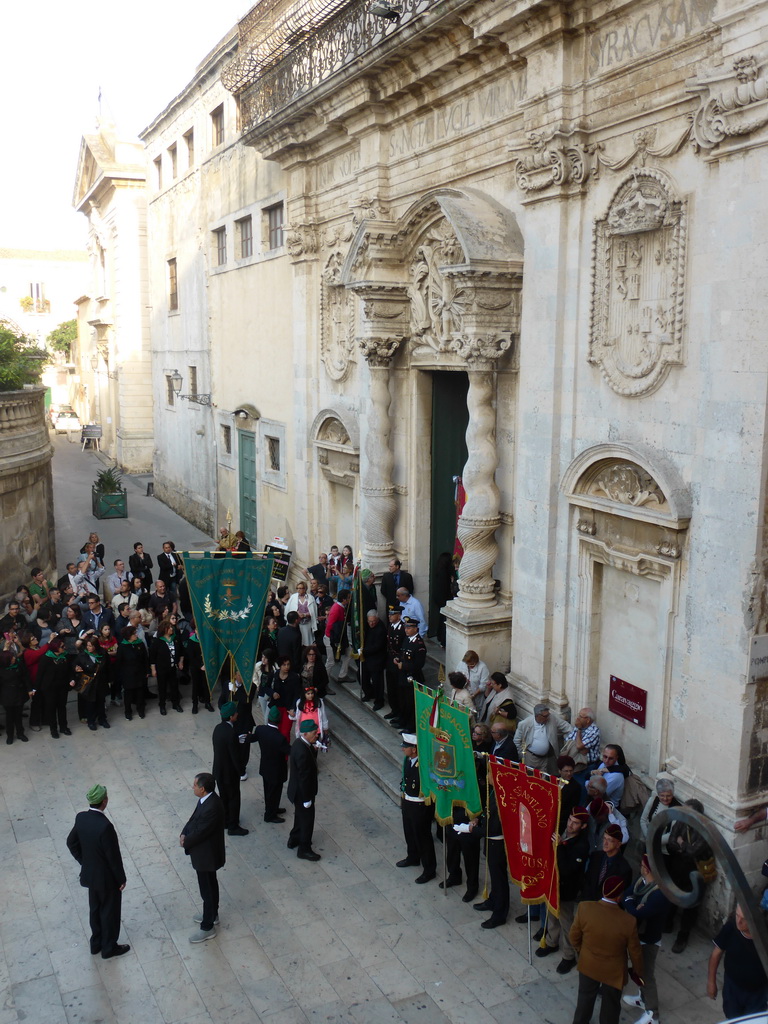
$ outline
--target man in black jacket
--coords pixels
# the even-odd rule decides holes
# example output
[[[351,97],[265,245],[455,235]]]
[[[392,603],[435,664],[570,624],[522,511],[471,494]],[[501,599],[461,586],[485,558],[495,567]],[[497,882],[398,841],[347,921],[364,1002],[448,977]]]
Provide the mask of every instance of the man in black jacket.
[[[237,719],[237,705],[232,701],[228,701],[220,707],[221,722],[215,727],[212,735],[213,753],[213,762],[212,773],[218,786],[223,804],[228,835],[233,836],[247,836],[249,831],[241,827],[239,822],[241,798],[240,794],[241,762],[238,735],[235,726]]]
[[[385,599],[388,607],[399,603],[397,599],[397,590],[401,587],[407,588],[410,594],[414,594],[414,585],[412,575],[401,569],[400,559],[394,558],[389,561],[389,571],[382,575],[380,587],[381,594]]]
[[[584,887],[583,896],[584,900],[600,900],[602,892],[602,886],[605,879],[614,876],[620,877],[624,883],[625,891],[630,888],[632,881],[632,873],[631,868],[621,852],[622,840],[622,832],[619,825],[611,822],[604,832],[602,842],[602,850],[595,851],[590,855]]]
[[[387,656],[387,629],[380,620],[377,612],[372,610],[367,613],[367,628],[365,632],[362,651],[361,676],[362,699],[364,702],[373,701],[373,710],[378,711],[384,707],[384,673]]]
[[[226,862],[224,833],[225,819],[223,803],[215,792],[215,780],[210,773],[199,773],[193,781],[193,792],[198,799],[198,803],[191,817],[182,830],[179,841],[197,873],[200,893],[203,900],[203,914],[194,920],[200,925],[199,930],[190,936],[189,941],[194,944],[213,938],[216,934],[214,925],[218,923],[219,889],[216,873]]]
[[[72,855],[81,866],[80,884],[88,889],[91,927],[90,950],[93,955],[101,953],[103,960],[127,953],[130,949],[129,944],[119,944],[121,905],[121,895],[127,883],[115,828],[105,815],[108,799],[106,787],[97,783],[87,792],[89,810],[78,813],[73,827],[67,839],[67,845]]]
[[[291,666],[295,671],[299,671],[302,664],[302,646],[298,612],[292,611],[286,615],[286,625],[278,630],[276,639],[278,659],[285,656],[291,657]]]
[[[289,849],[297,848],[297,858],[313,861],[318,861],[321,857],[311,847],[315,817],[315,800],[318,788],[317,780],[318,776],[316,760],[317,754],[314,745],[318,735],[318,723],[312,719],[305,719],[300,726],[300,736],[292,745],[290,753],[290,775],[287,792],[288,797],[294,805],[294,824],[287,843]]]
[[[269,709],[267,724],[257,726],[253,732],[251,742],[258,741],[261,756],[259,772],[263,781],[265,811],[263,820],[268,823],[284,823],[285,818],[278,816],[286,810],[279,806],[283,787],[288,775],[288,759],[290,755],[290,745],[287,739],[279,730],[280,710],[277,706]]]
[[[423,669],[426,662],[426,646],[418,631],[418,620],[405,615],[402,620],[405,631],[405,638],[398,657],[393,660],[399,671],[399,693],[400,709],[399,720],[406,731],[412,732],[415,728],[415,713],[414,692],[411,679],[423,683],[424,679]]]
[[[551,914],[547,914],[546,935],[546,945],[536,950],[536,957],[545,957],[561,949],[562,958],[557,968],[557,973],[566,975],[576,964],[576,953],[570,942],[569,933],[576,913],[576,902],[580,893],[589,856],[589,840],[586,832],[590,815],[586,808],[579,806],[573,809],[567,820],[566,828],[562,834],[552,838],[558,843],[556,852],[559,881],[559,918]]]

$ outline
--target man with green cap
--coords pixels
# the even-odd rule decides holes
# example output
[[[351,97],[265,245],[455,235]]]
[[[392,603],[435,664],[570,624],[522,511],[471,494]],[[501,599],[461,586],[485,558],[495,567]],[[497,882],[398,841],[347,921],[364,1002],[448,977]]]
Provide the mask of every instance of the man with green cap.
[[[212,770],[224,807],[228,836],[248,836],[248,830],[241,827],[239,822],[241,798],[240,793],[241,765],[239,746],[239,738],[235,728],[237,717],[237,704],[230,700],[220,707],[221,722],[215,727],[212,737],[213,751],[213,765]]]
[[[91,931],[90,948],[92,955],[100,953],[104,960],[127,953],[130,949],[129,944],[119,944],[122,891],[125,887],[126,878],[115,828],[106,816],[108,797],[106,787],[96,783],[86,794],[90,809],[78,813],[73,827],[67,839],[68,848],[81,867],[80,884],[89,890],[90,922]]]
[[[264,794],[264,821],[268,823],[284,823],[284,818],[279,815],[286,812],[280,805],[283,786],[288,776],[288,759],[290,755],[290,744],[279,728],[281,713],[279,708],[275,706],[269,709],[267,723],[256,727],[250,737],[251,742],[258,742],[261,756],[259,772],[262,778]]]
[[[289,849],[297,848],[297,858],[315,861],[322,859],[311,847],[315,816],[315,800],[318,788],[317,782],[318,774],[316,761],[317,753],[314,745],[318,735],[318,723],[312,719],[306,719],[301,722],[299,738],[294,741],[290,753],[290,777],[287,792],[288,797],[294,805],[294,824],[287,843]]]

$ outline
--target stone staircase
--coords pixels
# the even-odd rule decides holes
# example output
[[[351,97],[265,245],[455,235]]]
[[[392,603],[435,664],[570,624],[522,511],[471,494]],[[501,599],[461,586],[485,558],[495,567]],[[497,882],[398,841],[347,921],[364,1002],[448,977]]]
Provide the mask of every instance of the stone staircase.
[[[333,742],[348,753],[360,767],[395,803],[399,804],[402,756],[400,734],[384,717],[390,710],[387,704],[380,712],[373,712],[371,704],[362,702],[360,685],[356,682],[339,683],[332,679],[330,685],[336,696],[327,696],[325,702]],[[440,646],[430,641],[424,679],[431,686],[438,686],[438,675],[446,653]]]

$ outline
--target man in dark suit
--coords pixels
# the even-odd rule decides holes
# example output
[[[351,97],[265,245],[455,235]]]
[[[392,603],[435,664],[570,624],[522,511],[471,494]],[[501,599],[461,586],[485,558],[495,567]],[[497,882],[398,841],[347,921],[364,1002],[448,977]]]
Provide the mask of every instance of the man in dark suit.
[[[299,671],[302,664],[302,659],[301,655],[302,649],[301,636],[299,624],[299,614],[295,611],[290,611],[286,617],[286,625],[279,629],[276,636],[277,652],[278,659],[284,656],[291,657],[291,666],[295,671]]]
[[[387,657],[385,670],[387,693],[387,697],[390,707],[390,712],[385,716],[394,728],[400,728],[399,670],[396,662],[405,639],[405,634],[401,619],[402,611],[398,603],[388,608],[388,614],[389,624],[387,632]]]
[[[367,627],[365,631],[362,651],[361,674],[362,701],[373,701],[373,710],[378,711],[384,707],[384,674],[387,657],[387,629],[380,620],[377,612],[372,610],[367,613]]]
[[[105,814],[108,801],[107,789],[98,783],[87,792],[89,810],[78,813],[73,827],[67,839],[68,849],[81,866],[80,884],[88,889],[91,927],[90,948],[92,954],[101,953],[103,960],[127,953],[130,949],[129,944],[119,944],[121,905],[121,895],[127,883],[115,828]]]
[[[410,594],[414,594],[414,585],[412,575],[401,569],[400,559],[394,558],[389,561],[389,571],[382,575],[380,590],[386,601],[388,607],[399,604],[396,596],[397,590],[401,587],[407,588]]]
[[[157,564],[159,572],[158,578],[164,582],[172,599],[176,600],[179,582],[183,575],[181,557],[176,553],[172,542],[166,540],[163,544],[163,550],[157,557]]]
[[[490,729],[494,745],[490,752],[499,758],[510,760],[516,762],[520,762],[519,753],[515,744],[513,733],[505,728],[504,724],[500,723],[494,723]]]
[[[608,876],[616,876],[623,880],[625,889],[629,889],[632,881],[632,869],[621,852],[622,840],[622,831],[618,824],[613,823],[608,825],[602,837],[602,849],[592,853],[589,858],[583,890],[583,900],[593,900],[600,899],[603,882]]]
[[[194,944],[213,938],[216,934],[215,925],[218,921],[219,887],[216,873],[226,862],[224,833],[225,823],[224,805],[215,791],[215,779],[210,773],[199,773],[193,781],[193,792],[198,799],[198,803],[191,817],[182,830],[179,841],[197,874],[199,889],[203,902],[203,914],[194,920],[200,925],[199,930],[191,935],[189,941]]]
[[[415,728],[415,708],[413,686],[410,679],[423,683],[424,679],[423,669],[426,661],[427,650],[423,639],[419,634],[419,624],[417,620],[405,615],[402,620],[405,632],[405,639],[398,657],[394,662],[399,671],[399,689],[400,711],[399,720],[406,731],[412,732]]]
[[[313,861],[318,861],[321,857],[311,847],[315,816],[315,800],[318,788],[317,780],[318,776],[316,760],[317,754],[314,745],[318,735],[318,723],[312,719],[305,719],[301,724],[299,738],[293,742],[290,753],[290,775],[287,792],[289,800],[294,804],[294,824],[287,843],[289,849],[297,848],[297,858]]]
[[[221,722],[215,727],[212,735],[213,753],[213,764],[212,773],[218,786],[223,804],[228,835],[233,836],[248,836],[248,830],[241,827],[239,822],[241,798],[240,794],[241,764],[238,735],[235,726],[237,719],[237,704],[232,701],[228,701],[220,707]]]
[[[280,807],[282,788],[288,776],[288,759],[290,755],[290,745],[287,739],[279,730],[280,712],[279,707],[271,707],[268,713],[268,724],[257,726],[252,734],[251,742],[255,741],[259,743],[261,757],[259,770],[263,783],[265,809],[264,814],[264,821],[268,823],[283,823],[285,818],[278,816],[286,810]]]
[[[88,609],[82,613],[82,629],[86,631],[93,630],[98,636],[101,626],[108,625],[114,632],[115,626],[115,618],[113,610],[109,607],[102,604],[98,595],[88,595]]]

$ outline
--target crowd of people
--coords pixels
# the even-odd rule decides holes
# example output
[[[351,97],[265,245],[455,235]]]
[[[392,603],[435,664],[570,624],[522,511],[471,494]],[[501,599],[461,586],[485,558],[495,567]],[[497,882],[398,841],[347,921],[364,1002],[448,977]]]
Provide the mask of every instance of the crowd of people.
[[[645,854],[636,878],[624,853],[630,841],[629,818],[638,822],[641,849],[655,814],[677,803],[672,779],[661,776],[651,797],[630,770],[620,745],[604,742],[592,708],[582,708],[571,724],[542,703],[520,720],[505,673],[490,671],[477,652],[469,649],[445,679],[445,695],[469,711],[481,795],[489,794],[479,819],[456,809],[453,825],[437,829],[436,838],[445,843],[446,889],[466,883],[463,900],[471,904],[479,893],[481,854],[486,856],[491,893],[473,908],[490,915],[481,925],[488,930],[507,923],[510,899],[505,847],[492,785],[487,788],[487,754],[523,763],[562,778],[561,813],[555,836],[560,892],[560,917],[530,907],[516,922],[537,921],[538,958],[561,953],[556,972],[565,975],[578,965],[580,980],[574,1024],[587,1024],[598,993],[602,998],[601,1023],[618,1021],[628,953],[640,988],[623,1001],[643,1011],[636,1024],[656,1024],[660,1018],[655,966],[662,935],[675,929],[676,908],[662,895]],[[216,783],[223,825],[229,836],[249,835],[240,822],[240,783],[246,779],[251,745],[259,744],[265,823],[283,824],[282,789],[287,780],[295,821],[287,845],[305,860],[321,859],[312,847],[318,752],[331,744],[325,698],[336,693],[330,686],[359,681],[362,699],[402,734],[401,807],[406,854],[397,867],[420,866],[416,883],[425,884],[437,876],[433,811],[420,792],[412,680],[425,683],[427,620],[410,574],[393,558],[379,583],[389,622],[380,622],[374,574],[362,570],[360,596],[365,623],[358,649],[353,647],[349,613],[354,565],[351,547],[331,547],[292,589],[282,585],[268,594],[251,692],[238,677],[220,684],[211,776],[200,776],[204,801]],[[144,718],[153,700],[162,716],[185,709],[214,711],[180,556],[168,540],[154,560],[137,541],[128,560],[115,557],[108,575],[103,544],[94,532],[55,583],[36,567],[9,603],[1,623],[0,700],[5,711],[6,744],[29,741],[24,722],[27,704],[31,732],[47,728],[54,739],[71,736],[69,707],[76,705],[78,721],[92,731],[110,728],[109,716],[119,711],[129,721]],[[768,990],[764,974],[753,973],[751,984],[733,966],[755,948],[740,911],[715,939],[708,990],[714,999],[718,964],[724,954],[727,1013],[765,1008]],[[675,822],[664,834],[663,849],[670,875],[679,887],[702,895],[715,870],[711,852],[696,831]],[[212,937],[218,906],[210,876],[200,886],[205,908],[196,942]],[[685,950],[701,901],[682,912],[672,953]],[[222,529],[217,551],[249,551],[245,536]],[[255,724],[253,701],[261,708],[263,724]],[[115,932],[109,948],[120,949]],[[703,814],[697,800],[686,802]]]

